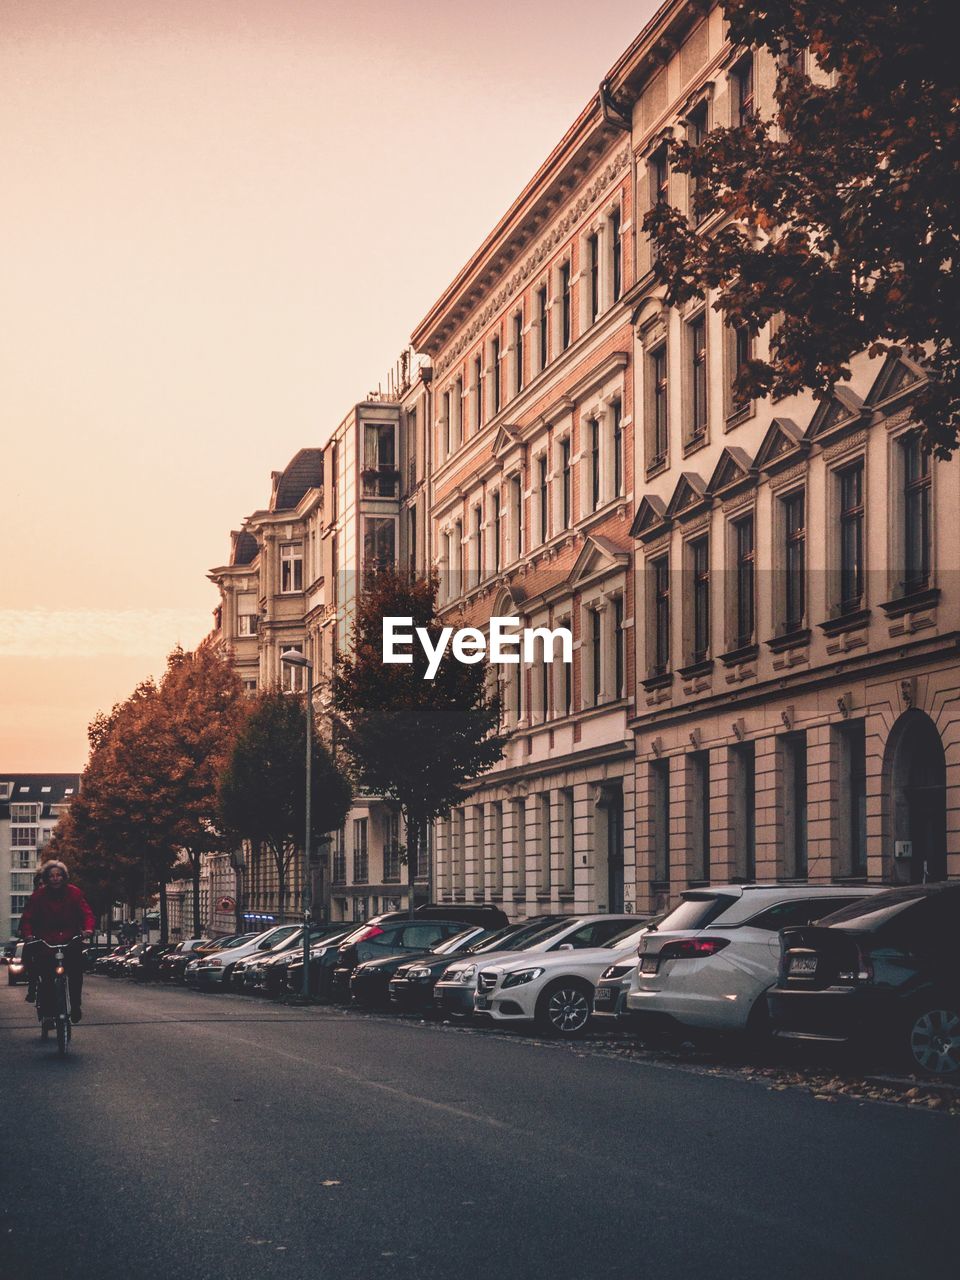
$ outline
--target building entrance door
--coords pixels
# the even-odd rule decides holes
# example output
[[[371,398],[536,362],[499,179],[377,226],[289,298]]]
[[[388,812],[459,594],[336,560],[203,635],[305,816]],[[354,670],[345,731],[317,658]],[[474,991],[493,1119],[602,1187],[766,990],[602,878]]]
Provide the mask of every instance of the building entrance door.
[[[895,877],[900,882],[938,881],[946,878],[946,770],[944,750],[937,728],[929,716],[917,709],[910,709],[901,716],[892,729],[887,748],[892,801]]]

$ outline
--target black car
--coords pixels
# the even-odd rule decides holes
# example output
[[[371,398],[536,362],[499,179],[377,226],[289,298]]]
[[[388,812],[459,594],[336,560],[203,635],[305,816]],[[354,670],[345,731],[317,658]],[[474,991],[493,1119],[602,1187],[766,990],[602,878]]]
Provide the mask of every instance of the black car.
[[[348,1000],[350,996],[349,985],[351,974],[358,965],[377,959],[383,960],[404,953],[421,953],[431,949],[441,942],[462,932],[468,925],[479,923],[474,919],[463,920],[458,913],[458,907],[450,905],[447,918],[436,918],[431,914],[417,912],[413,918],[405,914],[398,919],[376,918],[358,928],[340,944],[332,977],[331,993],[335,999]]]
[[[390,1003],[401,1009],[422,1009],[433,1010],[435,985],[451,961],[451,952],[447,949],[450,944],[440,944],[432,953],[412,959],[404,956],[389,984]],[[554,921],[566,917],[542,915],[508,926],[493,933],[486,932],[462,949],[458,949],[458,959],[466,956],[516,948],[529,939],[539,934],[542,929]]]
[[[478,925],[471,925],[433,947],[411,957],[409,950],[392,956],[369,960],[357,966],[350,977],[350,992],[353,1002],[368,1007],[382,1007],[392,1000],[392,979],[401,966],[407,967],[414,962],[427,963],[439,960],[446,965],[456,955],[469,951],[473,945],[490,936],[490,931]]]
[[[268,986],[265,977],[268,969],[273,969],[275,962],[280,962],[276,972],[277,977],[284,972],[286,965],[295,957],[303,957],[303,931],[302,926],[293,934],[283,939],[274,947],[245,958],[236,965],[232,977],[232,987],[248,992],[261,990]],[[336,935],[341,938],[344,934],[343,926],[327,925],[310,925],[310,947]]]
[[[781,934],[780,978],[768,998],[772,1030],[779,1037],[856,1045],[893,1054],[907,1067],[928,1075],[960,1076],[960,882],[898,887],[843,908],[813,926],[784,929]]]
[[[311,947],[310,958],[310,994],[316,996],[329,996],[334,968],[337,958],[339,944],[357,930],[353,924],[342,924],[339,932],[325,938]],[[303,972],[302,951],[293,951],[289,956],[279,955],[268,962],[264,970],[265,986],[268,993],[276,998],[286,992],[301,993],[303,984],[302,977]]]

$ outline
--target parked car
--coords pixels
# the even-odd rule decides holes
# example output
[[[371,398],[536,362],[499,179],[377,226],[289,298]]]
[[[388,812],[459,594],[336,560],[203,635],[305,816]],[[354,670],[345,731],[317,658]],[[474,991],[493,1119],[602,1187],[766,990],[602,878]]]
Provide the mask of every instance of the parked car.
[[[431,915],[404,916],[400,919],[368,924],[354,931],[340,944],[332,976],[331,993],[335,999],[350,1000],[350,976],[358,966],[368,961],[385,959],[402,954],[421,953],[430,949],[439,943],[464,931],[466,922],[458,917],[456,906],[451,905],[449,918],[439,919]]]
[[[641,936],[648,926],[648,920],[634,915],[614,915],[610,914],[583,925],[558,945],[553,944],[546,950],[534,947],[524,953],[496,957],[479,968],[474,1004],[475,1011],[496,1022],[534,1022],[541,1032],[567,1037],[581,1035],[586,1029],[591,1015],[595,983],[612,959],[634,954]]]
[[[260,987],[264,966],[282,954],[288,961],[293,952],[298,951],[302,954],[303,938],[303,928],[301,926],[276,945],[264,951],[258,951],[238,961],[232,973],[231,982],[231,989],[251,991]],[[318,942],[336,932],[344,932],[340,926],[332,925],[313,925],[310,930],[310,944]]]
[[[158,968],[158,975],[161,981],[168,982],[174,981],[182,982],[186,965],[196,948],[205,940],[201,938],[195,938],[182,941],[174,946],[173,950],[161,959]]]
[[[103,974],[108,972],[111,965],[117,963],[129,952],[130,948],[129,944],[121,944],[106,952],[95,960],[94,965],[94,973]]]
[[[500,946],[495,955],[488,955],[487,960],[512,958],[515,953],[533,950],[552,950],[564,945],[581,930],[586,930],[586,937],[594,937],[593,925],[598,921],[610,921],[614,918],[606,914],[592,915],[562,915],[541,918],[539,925],[536,920],[527,921],[527,925],[537,925],[528,936],[512,939],[506,948]],[[470,1017],[474,1014],[474,999],[481,962],[471,957],[449,964],[437,982],[434,990],[435,1008],[445,1016]],[[616,919],[637,920],[633,915]],[[604,933],[606,939],[612,933]]]
[[[869,895],[881,892],[881,887],[855,887],[761,884],[730,884],[685,891],[678,906],[645,935],[640,944],[639,963],[633,966],[626,1002],[632,1027],[641,1035],[748,1033],[763,1037],[768,1027],[766,992],[776,981],[780,955],[779,930],[785,926],[810,922]]]
[[[435,1007],[435,990],[437,982],[451,965],[451,958],[446,949],[447,944],[440,944],[434,952],[413,959],[405,958],[389,982],[390,1003],[401,1009],[421,1009],[433,1011]],[[512,925],[491,934],[485,933],[465,948],[462,954],[468,956],[486,956],[493,952],[514,949],[530,938],[541,933],[548,924],[568,918],[543,914]],[[472,1012],[472,992],[469,1011]]]
[[[328,996],[332,985],[332,977],[340,943],[344,941],[356,930],[354,925],[341,923],[341,932],[330,936],[313,945],[310,952],[310,994],[314,996]],[[266,964],[264,972],[265,989],[275,998],[285,992],[301,993],[303,984],[302,976],[303,970],[302,953],[295,950],[288,957],[278,956]]]
[[[8,985],[16,985],[20,982],[27,980],[23,958],[24,942],[18,942],[6,962]]]
[[[412,959],[408,950],[396,955],[369,960],[357,966],[350,977],[350,994],[353,1002],[366,1007],[382,1007],[390,1003],[392,979],[401,965],[406,964]],[[451,957],[469,948],[471,944],[489,936],[491,931],[477,925],[473,925],[416,954],[413,959],[424,961],[441,956]]]
[[[770,1023],[776,1036],[853,1045],[895,1057],[903,1065],[922,1074],[960,1079],[960,954],[956,943],[960,934],[960,882],[897,887],[839,911],[813,926],[785,928],[781,936],[781,962],[777,984],[769,996]]]
[[[199,956],[195,970],[189,965],[185,977],[192,977],[196,985],[202,988],[218,987],[222,990],[227,990],[234,965],[241,959],[258,952],[266,952],[297,931],[299,927],[295,924],[278,925],[248,938],[238,939],[230,945],[210,954]]]
[[[170,944],[148,944],[137,954],[131,955],[124,961],[123,968],[124,976],[139,981],[146,981],[155,979],[158,975],[159,965],[162,958],[175,948]]]

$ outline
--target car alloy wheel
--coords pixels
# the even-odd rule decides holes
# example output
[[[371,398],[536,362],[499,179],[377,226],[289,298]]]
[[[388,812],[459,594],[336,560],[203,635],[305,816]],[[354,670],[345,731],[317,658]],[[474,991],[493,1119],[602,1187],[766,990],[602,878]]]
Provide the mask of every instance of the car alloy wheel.
[[[912,1022],[909,1033],[909,1048],[914,1064],[926,1075],[957,1075],[960,1071],[960,1009],[931,1007],[919,1011]]]
[[[589,1020],[591,1009],[591,996],[581,985],[560,985],[546,992],[542,1002],[543,1015],[541,1021],[544,1028],[558,1035],[574,1036],[583,1031]]]

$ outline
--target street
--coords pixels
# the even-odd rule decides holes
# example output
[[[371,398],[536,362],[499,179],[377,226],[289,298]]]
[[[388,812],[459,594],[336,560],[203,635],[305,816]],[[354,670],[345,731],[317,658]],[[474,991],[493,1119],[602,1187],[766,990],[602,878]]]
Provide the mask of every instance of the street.
[[[831,1107],[798,1090],[771,1091],[755,1083],[475,1030],[197,993],[88,978],[81,1023],[66,1061],[42,1041],[22,987],[0,988],[0,1077],[3,1083],[4,1142],[0,1275],[26,1280],[59,1275],[68,1280],[207,1280],[281,1277],[556,1278],[687,1277],[693,1269],[713,1277],[904,1277],[955,1266],[958,1128],[953,1118],[843,1099]]]

